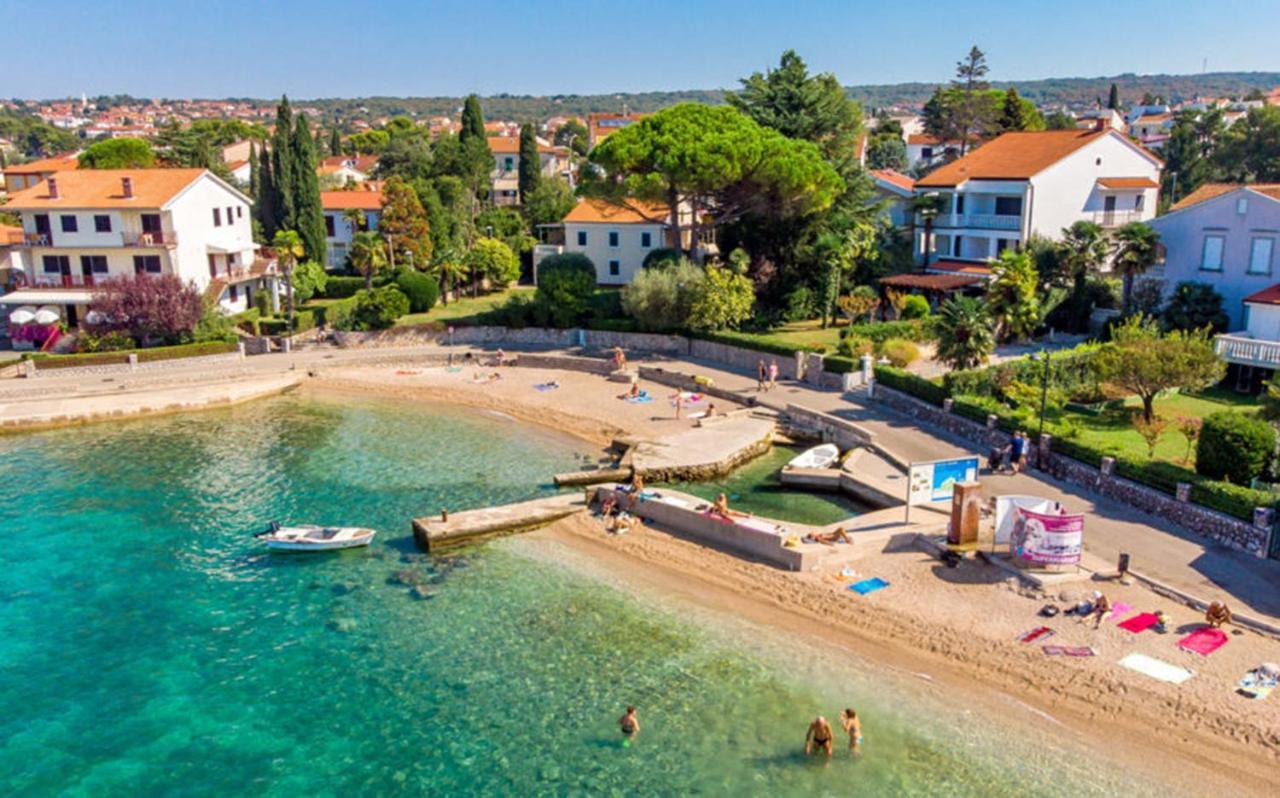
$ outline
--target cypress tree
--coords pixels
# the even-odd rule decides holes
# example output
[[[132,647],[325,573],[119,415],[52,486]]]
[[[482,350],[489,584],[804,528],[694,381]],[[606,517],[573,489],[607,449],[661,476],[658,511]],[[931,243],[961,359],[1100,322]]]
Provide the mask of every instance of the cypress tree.
[[[471,94],[466,98],[461,119],[461,129],[458,137],[464,142],[472,138],[478,138],[482,140],[486,137],[483,114],[477,94]]]
[[[1120,103],[1117,84],[1113,82],[1110,86],[1109,98],[1108,103],[1108,108],[1114,110],[1119,110]]]
[[[296,199],[297,195],[296,176],[297,168],[293,161],[294,149],[292,145],[293,122],[291,109],[286,95],[277,107],[277,116],[271,151],[272,156],[273,190],[272,204],[275,216],[274,230],[296,230]]]
[[[520,128],[519,151],[518,187],[521,203],[525,202],[533,193],[539,183],[541,165],[534,126],[530,123],[526,123]]]
[[[260,184],[260,171],[259,160],[255,143],[251,142],[251,146],[249,156],[249,194],[251,198],[256,198],[258,194],[258,188]]]
[[[264,236],[267,241],[271,240],[277,230],[276,221],[276,187],[273,175],[271,153],[264,148],[263,154],[259,159],[255,212]]]
[[[315,145],[304,114],[297,114],[291,140],[292,155],[290,160],[294,169],[295,194],[294,201],[296,229],[303,243],[306,259],[324,265],[326,261],[325,227],[316,164]]]
[[[342,153],[341,146],[341,139],[338,127],[336,125],[331,129],[329,143],[330,155],[339,155]]]

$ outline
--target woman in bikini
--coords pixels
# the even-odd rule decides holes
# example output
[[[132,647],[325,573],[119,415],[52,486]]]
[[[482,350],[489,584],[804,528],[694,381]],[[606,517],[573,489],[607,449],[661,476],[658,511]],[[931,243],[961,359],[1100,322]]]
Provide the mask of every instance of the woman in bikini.
[[[827,756],[831,757],[833,753],[833,731],[828,721],[823,716],[817,716],[810,725],[806,734],[805,747],[806,756],[812,754],[819,750],[825,751]]]
[[[854,709],[847,708],[841,712],[841,722],[844,729],[849,734],[849,750],[856,752],[863,739],[860,726],[860,722]]]

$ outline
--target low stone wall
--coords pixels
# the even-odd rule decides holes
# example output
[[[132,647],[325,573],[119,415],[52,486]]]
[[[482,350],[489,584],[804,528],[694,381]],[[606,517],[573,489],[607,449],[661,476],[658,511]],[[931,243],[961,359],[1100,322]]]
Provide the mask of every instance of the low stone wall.
[[[25,369],[25,376],[39,378],[120,374],[161,371],[178,367],[185,367],[195,365],[210,365],[233,362],[243,359],[243,354],[237,351],[218,354],[135,363],[124,363],[91,365],[61,368],[39,368],[39,361],[27,361],[23,364],[33,364]]]
[[[1149,487],[1103,471],[1059,453],[1049,452],[1045,458],[1044,470],[1054,477],[1120,502],[1227,546],[1266,558],[1271,531],[1270,526],[1258,526],[1226,514],[1188,502]],[[985,448],[1008,445],[1010,438],[1008,434],[982,425],[877,383],[874,390],[874,399],[926,425],[941,428],[956,436]],[[1039,460],[1039,446],[1031,446],[1030,460]]]
[[[871,447],[875,441],[875,435],[854,423],[829,414],[807,408],[790,402],[785,411],[792,424],[820,436],[823,441],[834,443],[843,450],[847,450],[862,447]]]
[[[767,353],[721,343],[696,339],[689,339],[689,357],[710,360],[752,374],[756,373],[758,362],[763,361],[767,367],[771,361],[776,360],[779,368],[779,377],[793,380],[796,375],[796,362],[794,357],[777,356]]]
[[[607,374],[613,371],[612,362],[606,359],[530,353],[519,353],[514,356],[515,364],[520,367],[553,369],[575,371],[598,374]]]
[[[689,340],[680,336],[578,329],[512,328],[485,326],[459,326],[451,334],[434,326],[422,325],[363,332],[349,331],[333,331],[333,339],[343,348],[368,347],[400,347],[420,345],[493,345],[522,346],[553,349],[581,348],[592,349],[610,349],[617,346],[636,352],[649,352],[685,356],[689,351]]]
[[[714,397],[731,401],[750,405],[754,403],[754,399],[734,391],[713,386],[706,386],[697,383],[689,376],[681,372],[668,371],[659,367],[641,366],[638,370],[638,374],[641,379],[657,383],[680,390],[701,393]]]

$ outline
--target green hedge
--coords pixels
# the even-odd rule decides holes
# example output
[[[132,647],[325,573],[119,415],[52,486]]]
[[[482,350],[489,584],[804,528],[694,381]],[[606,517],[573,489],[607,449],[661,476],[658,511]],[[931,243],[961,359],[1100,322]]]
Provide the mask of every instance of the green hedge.
[[[32,359],[36,362],[38,370],[47,370],[79,367],[123,364],[128,363],[130,354],[135,354],[140,363],[229,353],[238,350],[238,343],[210,342],[124,351],[62,355],[50,355]]]
[[[1034,385],[1042,384],[1044,363],[1024,357],[984,368],[952,371],[945,375],[944,384],[951,395],[991,396],[1000,399],[1005,397],[1004,389],[1014,381]],[[1098,350],[1098,345],[1086,344],[1067,351],[1054,353],[1051,360],[1053,386],[1066,392],[1068,398],[1076,402],[1089,403],[1100,401],[1103,397],[1092,367],[1092,362]]]
[[[320,297],[335,299],[341,299],[350,297],[365,287],[364,276],[343,276],[331,275],[327,278],[324,291],[316,295]],[[375,285],[380,281],[375,280]]]
[[[886,387],[906,393],[936,406],[941,406],[947,397],[945,389],[939,384],[904,370],[882,365],[877,365],[874,370],[876,381]]]
[[[898,338],[920,343],[936,340],[936,333],[932,319],[921,319],[879,322],[848,326],[841,331],[841,337],[851,337],[868,339],[877,344],[881,344],[888,339]]]
[[[850,357],[834,354],[824,356],[823,361],[824,371],[841,374],[854,372],[860,370],[860,361]]]

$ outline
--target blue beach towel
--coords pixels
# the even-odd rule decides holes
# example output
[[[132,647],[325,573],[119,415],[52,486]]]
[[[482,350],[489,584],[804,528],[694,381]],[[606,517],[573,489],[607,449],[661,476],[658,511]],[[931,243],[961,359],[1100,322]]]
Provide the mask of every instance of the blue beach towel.
[[[861,595],[866,595],[872,592],[888,587],[890,583],[878,577],[874,577],[860,581],[850,585],[849,589],[856,592]]]
[[[641,394],[643,395],[635,397],[630,397],[625,400],[630,403],[637,404],[648,403],[653,401],[653,397]]]
[[[540,383],[533,386],[536,391],[545,392],[557,389],[561,386],[555,383]]]

